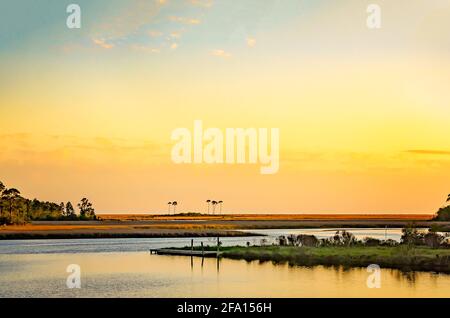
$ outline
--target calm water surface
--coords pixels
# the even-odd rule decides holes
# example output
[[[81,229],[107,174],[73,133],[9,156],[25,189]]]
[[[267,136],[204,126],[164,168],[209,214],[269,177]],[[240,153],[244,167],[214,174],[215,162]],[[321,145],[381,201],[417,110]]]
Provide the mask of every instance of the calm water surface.
[[[265,263],[234,260],[221,260],[184,257],[149,255],[148,248],[189,245],[190,239],[185,238],[172,238],[168,239],[100,239],[0,241],[0,297],[450,297],[450,275],[420,272],[405,273],[395,270],[382,269],[381,276],[382,285],[380,289],[369,289],[366,285],[368,274],[365,268],[354,268],[346,270],[342,268],[317,266],[312,268]],[[82,289],[68,289],[65,284],[69,274],[65,271],[69,264],[78,264],[81,268]],[[258,244],[261,238],[247,237],[221,239],[225,245],[245,244],[248,240],[253,244]],[[282,234],[300,233],[299,230],[264,230],[270,239]],[[386,235],[385,229],[357,229],[366,233],[353,233],[358,236],[367,233]],[[335,234],[333,229],[302,230],[302,233],[313,231],[321,235]],[[214,240],[196,239],[196,244],[202,241],[206,244],[214,245]],[[399,235],[394,230],[390,235]]]
[[[286,236],[292,234],[298,235],[303,234],[313,235],[320,239],[327,238],[334,236],[337,231],[345,230],[350,232],[355,235],[356,238],[360,240],[364,239],[366,237],[376,238],[381,240],[390,239],[400,242],[400,239],[402,235],[402,228],[391,228],[387,229],[379,228],[324,228],[322,229],[272,229],[252,230],[248,230],[248,232],[267,235],[270,237],[275,238],[281,235],[285,235]],[[426,229],[417,229],[420,231],[426,231]]]

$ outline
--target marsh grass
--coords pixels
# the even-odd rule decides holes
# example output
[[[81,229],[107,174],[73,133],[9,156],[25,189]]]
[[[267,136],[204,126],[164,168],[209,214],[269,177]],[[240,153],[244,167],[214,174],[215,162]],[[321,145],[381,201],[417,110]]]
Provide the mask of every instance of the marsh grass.
[[[362,247],[358,246],[346,247],[300,247],[278,246],[271,246],[269,247],[234,247],[228,248],[222,251],[221,257],[236,259],[243,259],[249,261],[271,261],[279,263],[288,263],[291,265],[311,266],[316,265],[338,265],[354,267],[366,267],[371,264],[377,264],[382,267],[399,269],[407,271],[410,270],[418,270],[442,272],[450,273],[450,249],[433,249],[426,247],[409,247],[405,246],[387,247]]]

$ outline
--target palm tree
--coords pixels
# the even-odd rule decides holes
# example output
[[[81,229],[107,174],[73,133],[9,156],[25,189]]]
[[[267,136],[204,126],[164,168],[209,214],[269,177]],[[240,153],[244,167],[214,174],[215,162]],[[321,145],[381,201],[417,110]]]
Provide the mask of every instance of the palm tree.
[[[215,206],[217,205],[217,201],[212,200],[214,201],[212,201],[213,211],[213,216],[215,213]]]
[[[208,215],[210,212],[210,206],[211,200],[207,199],[209,200],[206,200],[206,201],[208,208]]]
[[[450,195],[449,193],[446,201],[446,202],[450,202]]]
[[[219,202],[218,200],[219,208],[220,206],[219,214],[222,214],[222,206],[223,202],[221,199]]]
[[[176,214],[176,206],[178,205],[177,201],[173,201],[172,204],[172,205],[174,208],[174,214]]]
[[[168,213],[170,216],[170,210],[172,203],[173,202],[169,202],[167,203],[168,205]]]

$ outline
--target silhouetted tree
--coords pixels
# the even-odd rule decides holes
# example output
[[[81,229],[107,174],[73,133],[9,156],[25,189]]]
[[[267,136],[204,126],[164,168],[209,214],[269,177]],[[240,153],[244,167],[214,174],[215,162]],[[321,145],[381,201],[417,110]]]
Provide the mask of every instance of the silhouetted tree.
[[[220,210],[219,209],[219,214],[222,214],[222,207],[223,201],[221,200],[219,201],[218,202],[219,206]]]
[[[3,215],[3,192],[6,188],[4,184],[0,181],[0,217],[4,216]]]
[[[423,235],[419,233],[414,223],[412,223],[405,226],[402,230],[401,242],[402,244],[413,245],[420,245],[423,238]]]
[[[77,219],[75,212],[71,203],[67,203],[65,207],[63,203],[59,204],[51,202],[40,201],[36,199],[31,200],[23,197],[20,195],[20,191],[14,188],[7,189],[4,184],[0,181],[0,222],[9,223],[23,223],[32,220],[59,220],[69,217],[72,219]],[[95,219],[95,214],[91,203],[88,217],[85,213],[85,218]]]
[[[83,198],[78,205],[80,212],[80,218],[83,219],[94,219],[96,218],[94,209],[91,202],[86,198]]]
[[[430,231],[426,234],[425,234],[423,238],[424,240],[424,244],[428,246],[433,248],[437,248],[445,241],[445,237],[430,229]]]
[[[65,209],[66,215],[68,218],[72,218],[72,219],[76,217],[75,211],[73,206],[71,202],[70,201],[66,203],[66,205]]]
[[[66,216],[65,206],[64,202],[61,202],[59,208],[60,208],[60,212],[63,217]]]
[[[209,215],[210,211],[210,206],[211,200],[209,199],[207,200],[206,201],[208,208],[208,212],[207,212]]]
[[[210,203],[212,203],[213,211],[212,215],[213,214],[214,216],[215,212],[215,208],[217,204],[217,201],[214,200]]]
[[[449,221],[450,219],[450,205],[447,205],[442,207],[437,211],[436,215],[433,220],[438,221]],[[450,202],[450,193],[447,197],[446,202]]]
[[[172,205],[174,209],[174,214],[176,214],[176,208],[178,204],[177,201],[173,201],[172,204]]]
[[[3,191],[3,195],[9,203],[9,216],[10,220],[8,221],[12,222],[13,218],[12,219],[13,207],[15,202],[19,197],[20,199],[20,191],[14,188],[9,188],[11,189],[6,189]]]

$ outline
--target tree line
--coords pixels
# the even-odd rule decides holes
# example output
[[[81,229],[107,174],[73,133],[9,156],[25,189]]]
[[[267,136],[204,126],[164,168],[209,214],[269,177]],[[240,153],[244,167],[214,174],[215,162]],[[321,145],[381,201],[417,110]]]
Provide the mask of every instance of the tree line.
[[[448,194],[446,201],[444,206],[439,209],[434,219],[436,221],[450,221],[450,194]]]
[[[57,204],[57,203],[45,201],[41,201],[36,199],[31,200],[23,197],[18,189],[14,188],[7,188],[0,180],[0,224],[24,224],[36,220],[58,221],[59,220],[96,220],[97,218],[92,204],[87,198],[83,198],[77,205],[79,211],[77,212],[71,202]]]
[[[223,202],[222,200],[218,201],[214,200],[207,199],[209,200],[206,200],[207,206],[207,213],[209,216],[211,209],[211,205],[212,207],[212,214],[215,215],[216,213],[216,207],[218,204],[219,208],[219,214],[222,214],[222,210]],[[168,214],[170,215],[173,209],[173,214],[176,214],[176,209],[178,205],[178,201],[170,201],[166,204],[168,204]],[[194,215],[196,215],[196,213],[191,213]]]

